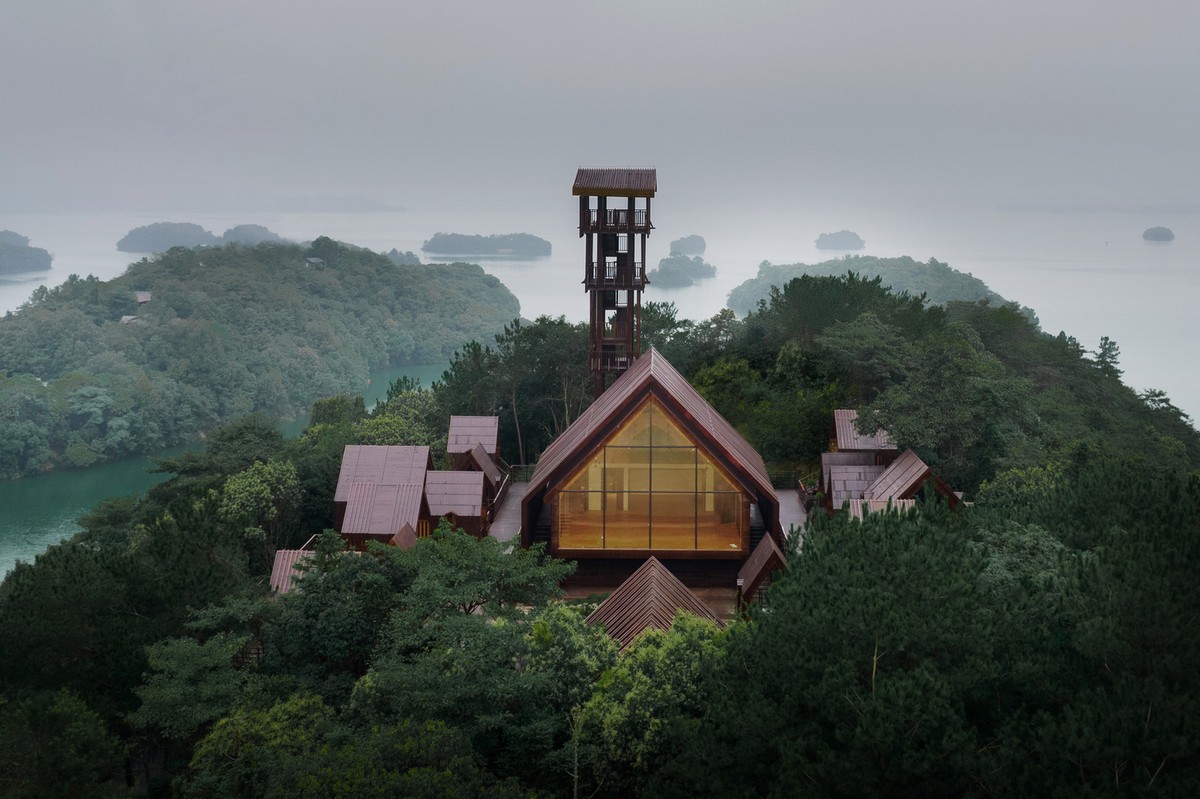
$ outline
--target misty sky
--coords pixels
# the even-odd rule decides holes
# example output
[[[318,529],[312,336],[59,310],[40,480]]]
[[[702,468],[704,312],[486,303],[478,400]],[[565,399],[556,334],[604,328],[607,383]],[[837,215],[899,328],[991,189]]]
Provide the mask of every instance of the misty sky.
[[[673,195],[855,199],[1119,206],[1200,205],[1200,4],[1192,0],[1135,3],[1104,0],[709,2],[697,1],[382,2],[87,0],[5,0],[0,16],[4,45],[0,49],[0,210],[251,207],[278,196],[358,195],[407,207],[507,198],[557,204],[579,165],[653,165],[669,176]]]

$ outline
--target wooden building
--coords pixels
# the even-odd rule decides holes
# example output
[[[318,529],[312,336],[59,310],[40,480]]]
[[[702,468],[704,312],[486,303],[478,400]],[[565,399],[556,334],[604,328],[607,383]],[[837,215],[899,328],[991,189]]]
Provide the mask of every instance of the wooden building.
[[[414,446],[349,445],[345,448],[334,499],[334,527],[342,537],[358,548],[363,548],[371,540],[407,547],[412,545],[417,537],[428,535],[431,529],[431,515],[425,496],[425,479],[432,466],[429,446]]]
[[[759,453],[652,347],[609,387],[583,414],[546,449],[535,468],[522,502],[522,546],[544,542],[552,555],[578,561],[579,568],[568,584],[612,590],[653,554],[688,586],[723,587],[735,593],[739,570],[765,535],[782,546],[778,499]]]
[[[484,478],[484,499],[481,513],[485,525],[494,519],[495,510],[503,501],[509,486],[508,468],[499,455],[499,417],[494,416],[451,416],[448,437],[447,451],[455,470],[481,472]]]
[[[432,519],[444,518],[453,526],[461,529],[477,538],[481,538],[487,534],[488,522],[485,506],[487,501],[486,496],[485,475],[478,471],[431,471],[426,474],[425,495]]]
[[[601,625],[623,653],[646,629],[669,630],[678,612],[687,612],[723,627],[724,621],[706,604],[691,591],[656,558],[652,556],[647,559],[586,618],[588,625]]]
[[[651,201],[657,190],[656,170],[652,168],[581,168],[577,172],[571,192],[579,198],[579,236],[586,239],[584,286],[590,297],[589,369],[596,397],[639,356],[641,347],[641,293],[646,283],[646,240],[652,230]]]

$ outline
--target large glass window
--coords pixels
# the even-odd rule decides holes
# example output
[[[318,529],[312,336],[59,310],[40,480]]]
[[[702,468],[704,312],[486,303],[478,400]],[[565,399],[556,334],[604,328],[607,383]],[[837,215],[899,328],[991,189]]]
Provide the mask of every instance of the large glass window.
[[[652,397],[638,409],[595,455],[565,482],[557,497],[557,526],[560,549],[636,549],[733,551],[742,549],[743,496],[726,474],[701,451]]]

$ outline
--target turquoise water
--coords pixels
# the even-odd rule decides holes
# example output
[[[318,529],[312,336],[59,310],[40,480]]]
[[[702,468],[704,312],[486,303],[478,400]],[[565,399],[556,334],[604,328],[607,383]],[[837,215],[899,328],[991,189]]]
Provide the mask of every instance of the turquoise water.
[[[80,530],[77,520],[102,500],[124,496],[141,495],[153,485],[166,479],[170,475],[149,473],[153,465],[148,455],[76,471],[56,473],[12,481],[0,481],[0,576],[8,573],[17,561],[30,561],[49,546],[71,536]],[[419,380],[426,387],[441,376],[448,364],[393,367],[373,373],[370,384],[362,391],[368,408],[384,397],[392,380],[406,375]],[[303,429],[307,418],[302,417],[282,425],[285,434],[296,435]],[[154,457],[168,457],[183,452],[185,447],[154,453]]]

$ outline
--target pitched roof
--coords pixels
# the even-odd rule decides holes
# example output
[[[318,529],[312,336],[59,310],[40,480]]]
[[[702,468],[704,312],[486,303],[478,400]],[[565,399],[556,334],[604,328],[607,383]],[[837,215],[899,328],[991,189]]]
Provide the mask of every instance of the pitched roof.
[[[738,578],[742,588],[742,595],[745,601],[752,600],[760,587],[770,578],[772,573],[788,567],[787,559],[782,550],[771,536],[764,536],[739,571]]]
[[[839,451],[895,451],[897,447],[886,430],[877,430],[873,435],[867,436],[859,434],[854,426],[857,418],[857,409],[834,409],[834,417],[837,446]]]
[[[916,493],[931,473],[930,469],[916,454],[913,450],[908,449],[881,473],[877,477],[862,495],[862,499],[906,499]]]
[[[447,453],[451,455],[470,452],[477,444],[482,444],[486,453],[494,457],[498,448],[499,417],[495,416],[456,416],[451,416],[448,434]]]
[[[272,590],[282,594],[291,590],[293,578],[300,573],[296,567],[303,559],[310,557],[314,553],[304,550],[276,550],[269,585]]]
[[[683,610],[720,625],[725,625],[708,606],[698,598],[656,558],[652,556],[635,571],[587,617],[586,623],[603,625],[606,633],[618,643],[621,651],[627,649],[640,634],[650,627],[664,631],[669,630],[677,613]]]
[[[874,453],[866,452],[842,452],[824,452],[821,456],[821,490],[828,495],[832,494],[830,485],[831,469],[835,466],[872,466],[876,465]]]
[[[484,450],[483,445],[477,443],[473,449],[468,453],[471,461],[486,478],[494,490],[503,481],[503,473],[489,454]]]
[[[571,195],[642,197],[654,197],[657,187],[656,170],[652,168],[580,168],[577,172]]]
[[[831,465],[828,470],[828,489],[827,493],[834,509],[840,508],[844,501],[863,498],[865,492],[884,471],[886,466],[872,465]]]
[[[550,444],[542,454],[529,481],[531,488],[539,486],[549,488],[551,482],[566,479],[572,469],[595,449],[641,400],[653,393],[668,412],[678,416],[683,427],[699,439],[697,443],[710,454],[725,462],[727,471],[747,489],[773,503],[772,516],[777,515],[778,501],[761,456],[690,384],[658,351],[652,347],[634,362],[572,425]]]
[[[482,512],[484,477],[483,472],[467,471],[429,471],[426,476],[425,492],[431,516],[438,517],[452,513],[460,517],[479,517]]]
[[[424,484],[383,485],[367,482],[356,482],[349,487],[346,511],[339,533],[345,536],[371,537],[386,541],[391,539],[405,524],[415,529],[419,522],[424,494]]]
[[[424,477],[431,464],[429,446],[349,445],[345,447],[334,498],[335,502],[347,502],[351,486],[357,483],[372,483],[378,485],[424,484]]]

